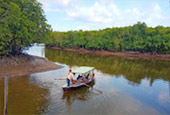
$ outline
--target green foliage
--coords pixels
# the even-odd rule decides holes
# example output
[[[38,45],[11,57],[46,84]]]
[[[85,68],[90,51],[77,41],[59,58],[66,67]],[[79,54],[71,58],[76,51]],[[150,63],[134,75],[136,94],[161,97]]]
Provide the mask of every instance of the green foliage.
[[[153,28],[149,27],[144,23],[138,22],[138,23],[132,26],[127,27],[115,28],[107,28],[103,30],[95,31],[84,31],[80,30],[80,31],[59,32],[52,32],[52,37],[48,37],[45,41],[46,44],[52,46],[66,47],[79,48],[85,48],[94,50],[99,49],[97,50],[105,49],[103,50],[118,51],[136,51],[141,52],[162,53],[170,53],[170,27],[164,27],[160,26]]]
[[[50,27],[46,22],[45,15],[44,17],[43,12],[41,8],[41,4],[39,3],[35,0],[1,0],[0,3],[0,55],[4,55],[17,54],[21,52],[24,48],[29,46],[32,44],[30,43],[38,42],[44,40],[41,38],[45,38],[50,29]]]
[[[170,81],[170,62],[158,60],[152,60],[133,59],[135,60],[120,57],[112,56],[103,56],[94,54],[83,54],[83,55],[77,52],[68,52],[61,50],[55,50],[50,48],[46,48],[45,52],[46,56],[50,61],[62,63],[69,65],[70,67],[75,66],[83,66],[81,65],[87,66],[91,66],[96,68],[96,69],[108,74],[113,75],[119,76],[122,75],[130,82],[137,83],[135,84],[140,84],[141,80],[145,78],[150,79],[152,86],[153,81],[157,79],[163,79],[167,81]]]

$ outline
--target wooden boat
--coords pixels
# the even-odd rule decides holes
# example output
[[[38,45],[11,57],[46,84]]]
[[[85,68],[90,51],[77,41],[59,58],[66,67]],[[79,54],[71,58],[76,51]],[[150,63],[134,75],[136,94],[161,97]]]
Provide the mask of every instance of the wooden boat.
[[[72,70],[72,72],[77,79],[77,80],[72,81],[75,82],[69,86],[68,87],[66,83],[63,87],[62,85],[62,88],[64,92],[65,93],[70,91],[79,89],[83,87],[89,87],[89,83],[90,85],[93,81],[94,83],[95,78],[94,80],[94,67],[89,67],[83,66],[74,70]]]

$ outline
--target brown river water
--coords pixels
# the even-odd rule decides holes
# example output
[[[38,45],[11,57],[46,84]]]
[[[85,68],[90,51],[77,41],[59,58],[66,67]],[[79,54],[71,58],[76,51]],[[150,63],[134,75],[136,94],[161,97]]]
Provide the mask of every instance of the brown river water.
[[[57,64],[64,66],[64,68],[57,70],[32,74],[25,76],[20,76],[14,77],[9,79],[9,88],[8,111],[9,114],[59,114],[63,115],[67,114],[74,115],[94,114],[113,115],[111,114],[120,115],[153,115],[170,114],[170,62],[167,61],[151,60],[128,59],[110,56],[103,56],[88,54],[80,54],[75,52],[71,52],[46,48],[43,46],[35,46],[26,51],[26,52],[30,54],[48,58],[51,61]],[[95,83],[91,86],[102,91],[104,93],[100,93],[95,90],[91,88],[86,87],[66,94],[64,94],[61,87],[67,82],[64,80],[54,80],[57,78],[66,78],[69,68],[75,69],[80,66],[91,66],[95,67]],[[3,112],[3,80],[0,81],[0,114],[4,113]]]

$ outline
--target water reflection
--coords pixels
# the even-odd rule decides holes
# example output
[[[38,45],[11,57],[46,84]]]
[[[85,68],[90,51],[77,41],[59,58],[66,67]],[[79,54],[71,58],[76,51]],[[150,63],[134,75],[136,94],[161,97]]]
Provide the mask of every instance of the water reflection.
[[[169,100],[170,98],[170,81],[169,83]]]
[[[75,106],[74,104],[78,101],[87,101],[91,99],[94,95],[98,95],[100,94],[91,88],[89,88],[85,87],[75,91],[66,93],[64,94],[61,87],[66,83],[66,80],[54,80],[57,78],[66,78],[69,68],[66,64],[65,67],[61,69],[48,72],[45,72],[33,74],[29,77],[32,84],[35,84],[42,88],[48,89],[48,93],[49,92],[46,96],[47,100],[48,98],[47,108],[45,108],[44,114],[56,114],[54,113],[62,114],[69,113]],[[95,85],[95,82],[94,82],[89,85],[92,87]],[[77,68],[75,67],[77,66],[73,67],[71,68]],[[63,64],[62,66],[64,66]]]
[[[117,76],[122,75],[130,82],[131,82],[131,85],[140,84],[142,79],[147,78],[150,82],[151,87],[153,83],[156,79],[162,79],[166,81],[170,81],[170,62],[157,60],[139,60],[135,59],[131,60],[129,59],[121,58],[110,56],[101,56],[89,54],[81,54],[73,52],[69,52],[60,50],[55,50],[46,48],[46,56],[49,60],[66,64],[70,66],[74,66],[75,65],[80,66],[84,65],[88,66],[92,66],[99,70],[100,70],[104,73],[108,73],[108,74]]]
[[[38,86],[34,84],[30,84],[28,76],[19,76],[21,77],[9,78],[9,84],[8,109],[8,113],[11,114],[33,114],[31,113],[38,114],[43,113],[44,109],[45,107],[46,109],[46,104],[44,104],[48,101],[45,98],[46,93],[47,95],[47,90],[39,87]],[[4,97],[3,89],[3,80],[1,80],[0,83],[0,100],[1,98],[0,105],[0,114],[4,113],[3,112],[3,95]]]
[[[47,47],[46,52],[46,57],[52,61],[61,63],[66,64],[70,67],[79,66],[92,66],[96,68],[96,83],[94,86],[102,90],[104,94],[97,96],[93,95],[92,100],[88,99],[84,101],[97,106],[89,108],[88,105],[89,104],[81,105],[80,106],[81,102],[76,103],[72,104],[72,108],[69,112],[74,113],[78,111],[75,107],[77,107],[81,109],[86,108],[86,111],[96,114],[99,112],[105,112],[105,114],[126,114],[124,113],[133,114],[170,114],[169,106],[170,108],[170,99],[168,95],[169,91],[170,71],[170,62],[154,60],[131,60],[123,58],[119,58],[111,56],[106,56],[104,57],[95,55],[83,54],[58,50],[48,49]],[[85,115],[85,110],[80,113]],[[119,108],[115,109],[112,107],[117,107],[115,106],[119,106]],[[71,100],[75,96],[70,96]],[[98,112],[93,112],[98,108]],[[76,102],[79,99],[75,99]],[[97,103],[93,101],[99,101]],[[124,106],[128,104],[128,107]],[[100,99],[97,98],[100,97]]]
[[[85,101],[90,99],[91,97],[92,99],[92,94],[96,94],[92,92],[92,90],[87,87],[85,87],[71,92],[65,93],[63,93],[62,100],[66,101],[66,105],[69,112],[70,111],[72,107],[72,105],[74,102],[75,101],[80,100],[81,101]],[[89,85],[91,86],[92,88],[95,83],[94,82]]]
[[[105,57],[93,55],[85,54],[80,54],[71,52],[67,52],[58,50],[54,50],[46,48],[45,51],[45,57],[57,64],[64,66],[62,69],[45,72],[38,73],[27,76],[18,77],[10,78],[9,93],[9,114],[25,114],[23,113],[31,114],[74,114],[104,114],[108,115],[113,114],[124,115],[128,114],[133,115],[151,115],[170,114],[170,62],[149,60],[131,60],[122,58],[118,58],[111,56],[105,56]],[[64,80],[54,80],[57,78],[66,78],[69,68],[75,68],[82,65],[88,66],[92,66],[96,68],[95,73],[95,83],[91,86],[102,91],[104,93],[100,94],[91,88],[84,87],[84,88],[65,94],[64,95],[61,87],[67,82]],[[0,84],[0,102],[3,102],[3,82],[1,79]],[[3,103],[0,103],[0,114],[2,114]]]

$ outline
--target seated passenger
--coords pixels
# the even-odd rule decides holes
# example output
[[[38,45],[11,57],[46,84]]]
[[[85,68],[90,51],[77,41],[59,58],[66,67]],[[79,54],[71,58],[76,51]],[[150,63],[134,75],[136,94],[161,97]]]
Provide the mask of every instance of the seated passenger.
[[[85,77],[87,81],[88,79],[89,81],[89,75],[91,74],[89,74]]]
[[[80,75],[78,75],[77,80],[80,80],[78,81],[82,80],[82,76]]]

